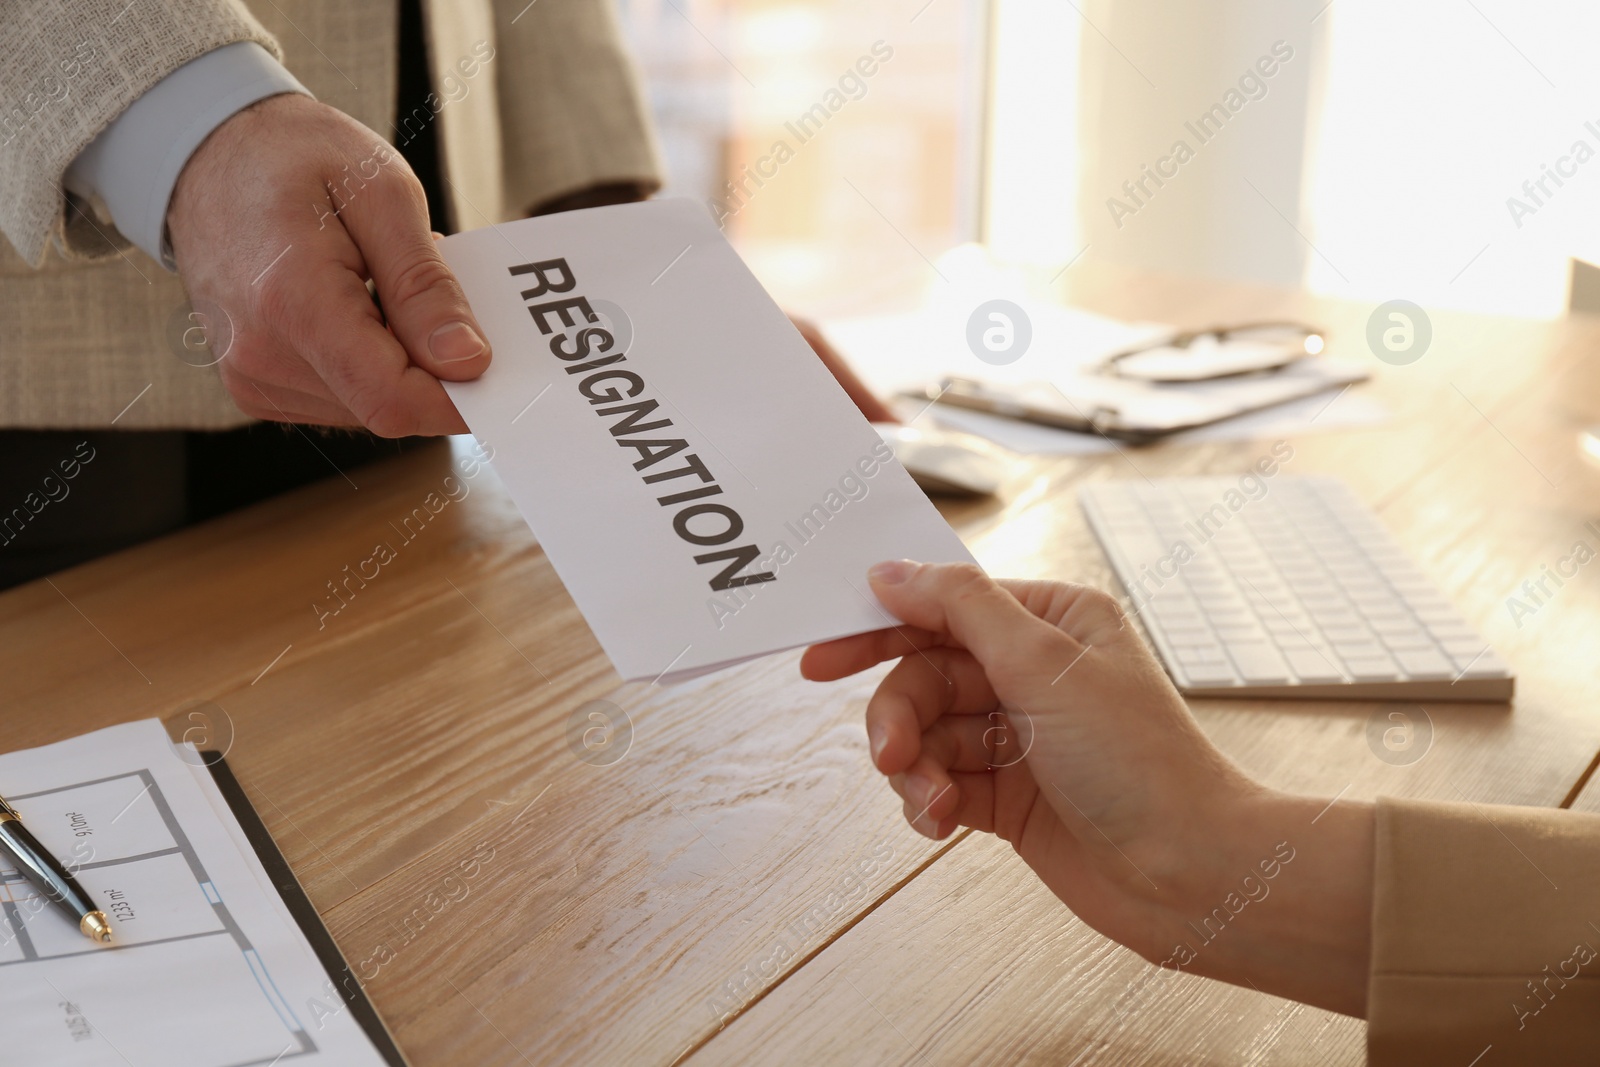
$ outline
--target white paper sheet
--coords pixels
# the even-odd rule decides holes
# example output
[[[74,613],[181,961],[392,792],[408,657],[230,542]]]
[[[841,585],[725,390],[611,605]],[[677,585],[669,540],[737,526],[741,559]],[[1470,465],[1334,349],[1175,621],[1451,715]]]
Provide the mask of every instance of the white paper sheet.
[[[734,252],[699,203],[665,200],[544,216],[449,237],[440,243],[496,353],[483,378],[446,387],[613,663],[624,678],[669,684],[757,656],[892,624],[871,594],[864,573],[876,561],[904,557],[930,561],[970,560],[965,548]]]
[[[62,861],[111,918],[115,940],[109,947],[87,941],[72,922],[0,862],[0,1063],[59,1067],[125,1067],[126,1063],[184,1067],[300,1066],[381,1067],[384,1062],[339,997],[191,746],[175,749],[157,720],[120,725],[52,745],[0,755],[0,787],[34,835]]]

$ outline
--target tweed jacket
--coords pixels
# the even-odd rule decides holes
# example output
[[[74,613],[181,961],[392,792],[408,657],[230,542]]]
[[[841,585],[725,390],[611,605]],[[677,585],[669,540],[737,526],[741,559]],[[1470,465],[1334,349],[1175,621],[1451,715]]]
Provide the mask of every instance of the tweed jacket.
[[[224,44],[252,40],[271,50],[314,95],[397,143],[421,121],[434,121],[452,225],[465,229],[518,217],[535,205],[600,184],[628,181],[652,190],[660,184],[658,157],[638,79],[625,51],[610,0],[424,0],[422,7],[435,98],[422,114],[396,115],[398,4],[393,0],[283,0],[246,4],[230,0],[0,0],[0,227],[10,243],[0,242],[0,428],[152,428],[222,429],[250,421],[233,406],[213,369],[186,364],[169,335],[187,300],[179,280],[127,242],[108,219],[62,190],[62,174],[85,146],[143,92],[182,64]]]

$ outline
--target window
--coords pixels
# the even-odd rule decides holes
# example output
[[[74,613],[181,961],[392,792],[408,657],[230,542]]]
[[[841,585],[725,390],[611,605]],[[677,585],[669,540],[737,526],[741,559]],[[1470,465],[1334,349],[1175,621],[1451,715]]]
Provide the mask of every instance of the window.
[[[1600,108],[1592,90],[1594,63],[1587,51],[1600,30],[1600,10],[1575,0],[1523,4],[1507,0],[1411,0],[1402,4],[1338,0],[1327,11],[1325,70],[1307,199],[1313,239],[1326,257],[1310,256],[1307,279],[1315,290],[1375,300],[1403,297],[1421,303],[1527,315],[1557,315],[1565,308],[1568,257],[1600,254],[1595,224],[1600,185]]]
[[[670,173],[667,192],[706,201],[723,219],[724,230],[779,302],[800,309],[879,286],[884,278],[929,269],[920,261],[976,236],[982,10],[973,0],[903,0],[893,3],[840,0],[621,0],[624,20],[645,74]]]

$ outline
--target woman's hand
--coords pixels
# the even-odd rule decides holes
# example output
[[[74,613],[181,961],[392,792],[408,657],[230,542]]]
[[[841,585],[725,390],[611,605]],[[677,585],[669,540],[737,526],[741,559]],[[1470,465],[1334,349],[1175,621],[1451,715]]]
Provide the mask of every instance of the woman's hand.
[[[973,565],[921,565],[903,561],[878,565],[869,576],[875,594],[906,626],[817,645],[802,660],[802,673],[816,681],[839,678],[899,657],[869,703],[866,716],[872,759],[904,803],[906,817],[917,830],[938,840],[962,825],[1003,837],[1056,895],[1092,927],[1165,966],[1233,980],[1357,1015],[1364,1009],[1372,858],[1370,805],[1325,806],[1325,802],[1279,795],[1253,782],[1211,745],[1163,671],[1111,597],[1094,589],[1049,582],[995,582]]]

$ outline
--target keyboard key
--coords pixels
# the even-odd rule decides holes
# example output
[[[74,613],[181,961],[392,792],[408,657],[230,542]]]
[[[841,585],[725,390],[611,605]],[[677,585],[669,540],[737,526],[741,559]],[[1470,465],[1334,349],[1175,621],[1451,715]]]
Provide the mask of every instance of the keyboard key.
[[[1421,651],[1397,651],[1394,656],[1401,668],[1408,676],[1421,680],[1448,680],[1454,678],[1458,669],[1440,653],[1432,650]]]
[[[1289,680],[1287,665],[1275,649],[1264,643],[1230,643],[1226,647],[1246,685],[1284,684]]]
[[[1356,607],[1359,613],[1371,624],[1379,622],[1387,622],[1391,624],[1409,623],[1413,620],[1410,614],[1399,601],[1392,598],[1379,598],[1380,599],[1357,600]]]
[[[1182,687],[1249,691],[1294,681],[1331,690],[1364,683],[1400,685],[1511,678],[1511,671],[1399,547],[1372,513],[1337,478],[1292,476],[1275,480],[1272,493],[1209,531],[1207,543],[1195,544],[1194,517],[1211,513],[1221,494],[1235,486],[1234,479],[1210,477],[1104,483],[1081,491],[1085,509],[1113,567]],[[1157,582],[1143,569],[1167,557],[1180,538],[1197,552],[1179,575]]]
[[[1507,664],[1491,651],[1484,651],[1481,656],[1456,661],[1457,675],[1463,679],[1495,678],[1508,676],[1510,672]]]
[[[1430,626],[1441,631],[1471,632],[1461,619],[1460,615],[1451,607],[1440,607],[1434,608],[1425,606],[1416,608],[1416,613],[1419,619]]]
[[[1199,627],[1204,625],[1204,620],[1199,612],[1187,606],[1169,607],[1165,605],[1159,606],[1160,621],[1164,628],[1171,628],[1191,626]]]
[[[1357,682],[1399,681],[1395,665],[1387,656],[1379,657],[1347,658],[1344,662],[1345,668]]]
[[[1448,638],[1435,634],[1445,652],[1461,665],[1477,657],[1488,648],[1488,644],[1474,635],[1466,638]]]
[[[1225,665],[1204,664],[1182,668],[1183,673],[1187,676],[1190,686],[1196,688],[1224,687],[1234,685],[1238,680],[1230,668]]]
[[[1305,684],[1333,684],[1344,681],[1344,675],[1335,665],[1335,658],[1332,654],[1315,651],[1308,648],[1304,650],[1285,650],[1284,654],[1293,673]]]
[[[1424,632],[1418,630],[1404,633],[1380,633],[1381,642],[1392,652],[1403,650],[1416,650],[1425,649],[1432,650],[1436,648],[1435,642]]]
[[[1456,663],[1456,667],[1465,667],[1473,662],[1499,662],[1502,666],[1504,663],[1484,641],[1467,641],[1455,649],[1448,648],[1444,649]]]

